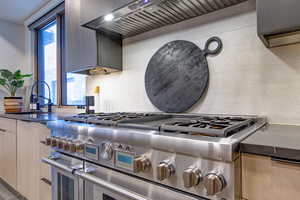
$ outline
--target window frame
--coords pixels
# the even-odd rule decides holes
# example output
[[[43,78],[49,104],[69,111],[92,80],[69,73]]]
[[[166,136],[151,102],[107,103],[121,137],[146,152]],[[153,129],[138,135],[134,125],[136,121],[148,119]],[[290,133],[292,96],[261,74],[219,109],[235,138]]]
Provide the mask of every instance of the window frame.
[[[56,21],[57,25],[57,66],[57,90],[56,94],[57,100],[57,104],[54,106],[61,107],[76,108],[84,105],[67,105],[67,98],[66,91],[67,85],[66,81],[65,60],[65,14],[64,3],[62,3],[47,13],[42,17],[33,23],[28,26],[33,33],[33,40],[34,62],[34,80],[39,81],[40,72],[39,65],[39,36],[38,32],[44,27],[48,25],[54,21]],[[41,88],[38,83],[36,91],[40,95]]]
[[[35,53],[36,61],[35,69],[36,75],[35,80],[39,82],[40,72],[40,67],[39,58],[40,54],[39,37],[39,31],[49,24],[54,22],[55,21],[56,21],[57,27],[57,39],[56,37],[57,43],[57,52],[56,50],[57,58],[56,64],[57,70],[56,78],[57,80],[57,90],[56,92],[57,102],[56,106],[60,106],[62,101],[61,100],[62,92],[61,90],[63,82],[62,81],[62,67],[63,69],[62,56],[63,51],[62,47],[64,42],[61,36],[63,27],[62,26],[62,21],[61,19],[63,15],[64,17],[64,10],[62,11],[56,12],[51,14],[51,15],[40,22],[39,25],[34,28],[35,38]],[[40,94],[41,90],[40,86],[38,83],[37,88],[38,94]]]
[[[59,25],[57,19],[59,17],[57,17],[50,20],[42,26],[36,29],[37,37],[36,35],[37,44],[37,48],[36,46],[37,51],[36,56],[37,54],[37,66],[36,71],[37,73],[36,80],[39,81],[40,77],[43,81],[44,79],[44,70],[42,72],[40,67],[42,63],[40,62],[43,61],[38,58],[41,56],[42,56],[43,52],[41,48],[41,43],[39,31],[43,30],[44,29],[48,26],[55,22],[57,27],[57,35],[56,40],[58,41],[57,43],[57,48],[56,52],[57,56],[56,67],[57,72],[56,75],[57,84],[56,93],[57,104],[54,105],[59,105],[59,96],[58,96],[60,92],[59,91],[59,75],[58,77],[59,72],[59,68],[60,68],[58,60],[60,59],[58,55],[59,53],[59,44],[60,42],[58,40],[59,30]],[[44,90],[44,85],[41,87],[38,83],[37,85],[37,90],[39,95],[43,94],[42,93],[42,90]]]

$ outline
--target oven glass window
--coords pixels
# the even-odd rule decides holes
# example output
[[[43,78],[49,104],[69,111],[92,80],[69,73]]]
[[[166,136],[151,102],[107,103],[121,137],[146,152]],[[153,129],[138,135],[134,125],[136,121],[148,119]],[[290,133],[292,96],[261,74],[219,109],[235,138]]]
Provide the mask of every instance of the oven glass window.
[[[61,200],[75,200],[75,185],[74,180],[62,174],[59,174],[58,179],[58,193],[57,191],[58,198],[56,199]]]
[[[103,194],[103,200],[117,200],[105,194]]]

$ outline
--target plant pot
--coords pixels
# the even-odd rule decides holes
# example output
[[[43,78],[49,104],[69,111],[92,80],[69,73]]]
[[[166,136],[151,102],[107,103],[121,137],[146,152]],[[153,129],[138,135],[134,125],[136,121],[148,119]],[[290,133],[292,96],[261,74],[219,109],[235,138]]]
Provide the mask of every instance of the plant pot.
[[[4,97],[4,108],[6,113],[15,113],[20,112],[22,111],[23,103],[23,98],[21,97]]]

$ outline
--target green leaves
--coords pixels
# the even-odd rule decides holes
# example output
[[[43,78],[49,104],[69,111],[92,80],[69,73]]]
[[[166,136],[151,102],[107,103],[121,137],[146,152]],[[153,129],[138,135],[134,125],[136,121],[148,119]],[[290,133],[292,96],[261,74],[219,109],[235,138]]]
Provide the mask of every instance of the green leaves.
[[[23,87],[24,85],[24,78],[27,78],[32,76],[32,74],[22,74],[20,70],[15,71],[14,73],[6,69],[0,69],[0,85],[4,87],[10,94],[11,96],[15,96],[17,89]]]
[[[18,80],[22,80],[23,78],[30,77],[33,75],[31,74],[23,74],[25,75],[21,74],[21,72],[22,71],[18,70],[13,74],[14,79]]]
[[[6,79],[8,80],[12,80],[14,75],[13,74],[11,71],[5,69],[1,69],[3,70],[0,70],[1,76]]]
[[[4,86],[6,84],[6,80],[2,78],[0,78],[0,85]]]

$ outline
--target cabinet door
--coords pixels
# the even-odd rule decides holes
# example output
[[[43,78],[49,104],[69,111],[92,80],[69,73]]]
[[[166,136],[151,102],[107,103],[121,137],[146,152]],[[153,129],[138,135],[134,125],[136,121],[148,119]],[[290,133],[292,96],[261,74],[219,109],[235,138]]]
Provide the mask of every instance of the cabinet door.
[[[79,31],[80,31],[79,27],[80,13],[80,0],[66,0],[65,3],[65,55],[65,59],[66,71],[69,72],[76,70],[80,65],[80,46],[79,41],[80,35]]]
[[[300,165],[296,165],[285,163],[280,162],[272,161],[270,157],[266,157],[246,154],[242,154],[242,182],[243,198],[249,200],[275,200],[294,199],[300,196]]]
[[[10,185],[11,187],[16,188],[16,176],[17,172],[16,165],[17,160],[16,155],[16,120],[3,118],[0,118],[0,171],[0,177]]]
[[[52,198],[51,191],[52,191],[51,189],[51,185],[43,180],[40,180],[39,187],[39,200],[51,200]]]
[[[77,71],[83,68],[91,66],[97,66],[97,55],[96,36],[96,32],[88,29],[81,26],[81,22],[80,18],[81,12],[81,0],[65,0],[65,51],[66,59],[65,63],[66,67],[66,72],[70,72]]]
[[[16,134],[17,133],[7,132],[2,136],[3,140],[3,146],[2,151],[3,156],[1,161],[1,165],[3,165],[2,171],[3,175],[3,180],[6,181],[9,185],[15,189],[16,189],[17,173],[17,155],[16,150],[17,152],[16,139]]]
[[[39,182],[40,180],[39,187],[39,199],[47,200],[51,200],[51,167],[48,165],[42,162],[39,162],[40,169],[39,176]],[[39,130],[40,144],[39,142],[40,149],[39,160],[43,159],[41,158],[43,157],[47,157],[49,156],[51,151],[51,147],[44,144],[46,137],[50,136],[51,133],[49,129],[42,125],[40,125]]]
[[[32,123],[28,122],[18,121],[17,126],[17,185],[17,190],[25,197],[30,200],[38,200],[38,194],[39,172],[39,137],[37,129],[37,123]]]
[[[99,52],[97,52],[97,44],[96,31],[83,27],[82,25],[96,18],[106,14],[113,10],[123,6],[131,2],[133,0],[65,0],[65,51],[66,59],[65,63],[67,72],[71,72],[80,70],[89,67],[98,66],[98,58]]]
[[[0,164],[1,162],[0,167],[0,178],[3,179],[4,177],[4,171],[5,165],[3,164],[4,162],[4,150],[5,136],[5,132],[4,130],[0,130]]]

